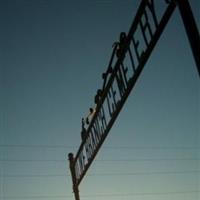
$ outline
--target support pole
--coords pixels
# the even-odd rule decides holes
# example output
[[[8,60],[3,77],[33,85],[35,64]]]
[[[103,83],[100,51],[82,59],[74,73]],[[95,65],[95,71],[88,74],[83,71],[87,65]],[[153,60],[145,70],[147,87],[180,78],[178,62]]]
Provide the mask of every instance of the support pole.
[[[72,153],[69,153],[68,156],[70,168],[72,180],[73,186],[73,193],[74,191],[75,200],[80,200],[79,193],[79,191],[76,179],[74,164],[74,157]]]
[[[176,0],[177,3],[179,8],[180,12],[185,28],[187,34],[191,47],[192,51],[196,64],[199,75],[200,77],[200,38],[198,30],[193,14],[189,3],[188,0]]]

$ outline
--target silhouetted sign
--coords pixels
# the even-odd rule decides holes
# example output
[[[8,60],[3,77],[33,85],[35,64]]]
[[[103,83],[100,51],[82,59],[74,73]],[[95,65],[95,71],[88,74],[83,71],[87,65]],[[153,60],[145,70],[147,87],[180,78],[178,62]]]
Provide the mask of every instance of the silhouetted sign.
[[[153,0],[143,0],[141,3],[132,25],[128,34],[122,33],[121,32],[119,41],[115,43],[111,60],[109,64],[107,72],[103,74],[104,82],[103,88],[98,91],[95,98],[96,106],[95,111],[87,128],[83,128],[82,138],[82,142],[76,155],[71,164],[71,168],[74,172],[75,185],[79,185],[81,181],[100,148],[119,113],[143,68],[169,19],[174,10],[175,6],[174,1],[163,1],[164,8],[162,13],[156,11],[156,7]]]

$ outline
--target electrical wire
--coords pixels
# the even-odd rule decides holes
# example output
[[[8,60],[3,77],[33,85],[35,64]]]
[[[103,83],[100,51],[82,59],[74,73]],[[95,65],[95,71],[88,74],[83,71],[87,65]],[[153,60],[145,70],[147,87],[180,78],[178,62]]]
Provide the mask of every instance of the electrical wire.
[[[56,145],[40,144],[32,144],[28,145],[22,144],[1,144],[0,147],[3,148],[70,148],[70,149],[74,148],[78,148],[78,146],[62,145]],[[127,146],[106,146],[103,148],[108,149],[187,149],[200,149],[200,147],[188,147],[182,146],[184,147],[179,147],[159,146]]]
[[[122,172],[114,173],[110,172],[104,173],[93,173],[86,175],[89,176],[129,176],[146,175],[162,175],[179,174],[184,174],[199,173],[200,171],[200,170],[193,170],[189,171],[173,171],[149,172],[132,172],[120,173]],[[15,174],[6,174],[8,175],[4,174],[6,175],[0,176],[0,177],[9,178],[45,178],[58,177],[62,177],[71,176],[68,174]]]
[[[81,195],[81,198],[87,198],[91,197],[95,198],[102,197],[124,197],[141,196],[157,196],[174,195],[190,194],[199,193],[200,191],[198,190],[193,190],[189,191],[180,191],[162,192],[150,192],[132,193],[119,193],[101,194],[86,194]],[[5,196],[2,198],[7,199],[40,199],[55,198],[53,199],[60,198],[73,198],[73,195],[37,195],[33,196],[29,195],[31,196]]]
[[[135,159],[129,158],[131,159],[109,159],[97,160],[94,162],[135,162],[152,161],[183,161],[199,161],[200,159],[198,158],[147,158]],[[51,159],[47,160],[37,159],[33,160],[35,159],[1,159],[0,162],[68,162],[67,158],[66,160],[62,159],[64,160]]]

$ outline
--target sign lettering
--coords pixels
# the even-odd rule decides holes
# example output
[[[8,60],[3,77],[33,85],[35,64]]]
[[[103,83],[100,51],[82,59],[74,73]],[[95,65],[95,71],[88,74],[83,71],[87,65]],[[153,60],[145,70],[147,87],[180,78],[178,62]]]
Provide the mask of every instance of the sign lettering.
[[[155,4],[153,0],[143,0],[136,15],[135,19],[127,36],[123,31],[120,35],[119,43],[117,42],[113,52],[111,62],[107,71],[104,75],[104,85],[102,89],[98,90],[98,93],[95,98],[96,105],[95,112],[86,130],[84,127],[82,133],[82,143],[73,161],[73,165],[75,172],[76,184],[79,185],[81,181],[100,148],[119,113],[129,94],[134,85],[146,62],[151,53],[163,30],[175,7],[175,3],[172,1],[168,2],[164,1],[166,7],[161,17],[159,18],[156,10]]]

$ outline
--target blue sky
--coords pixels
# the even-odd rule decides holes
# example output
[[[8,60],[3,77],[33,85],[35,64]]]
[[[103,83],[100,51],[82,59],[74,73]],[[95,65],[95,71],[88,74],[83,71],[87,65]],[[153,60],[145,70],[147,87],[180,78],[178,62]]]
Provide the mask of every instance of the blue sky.
[[[81,118],[87,114],[89,107],[94,106],[94,97],[96,90],[102,86],[101,74],[105,71],[112,51],[112,45],[122,31],[128,32],[133,19],[139,5],[139,1],[128,0],[124,1],[116,0],[75,1],[53,0],[15,0],[6,1],[2,0],[0,4],[1,42],[1,111],[0,144],[0,199],[52,199],[73,199],[71,179],[69,175],[67,156],[69,152],[76,152],[80,143]],[[200,106],[199,101],[200,95],[199,78],[184,28],[177,7],[146,65],[144,70],[113,127],[105,143],[80,186],[80,195],[86,199],[160,200],[195,200],[199,199],[200,183],[200,155],[199,116]],[[200,27],[199,14],[200,5],[198,0],[191,0],[191,5],[199,28]]]

